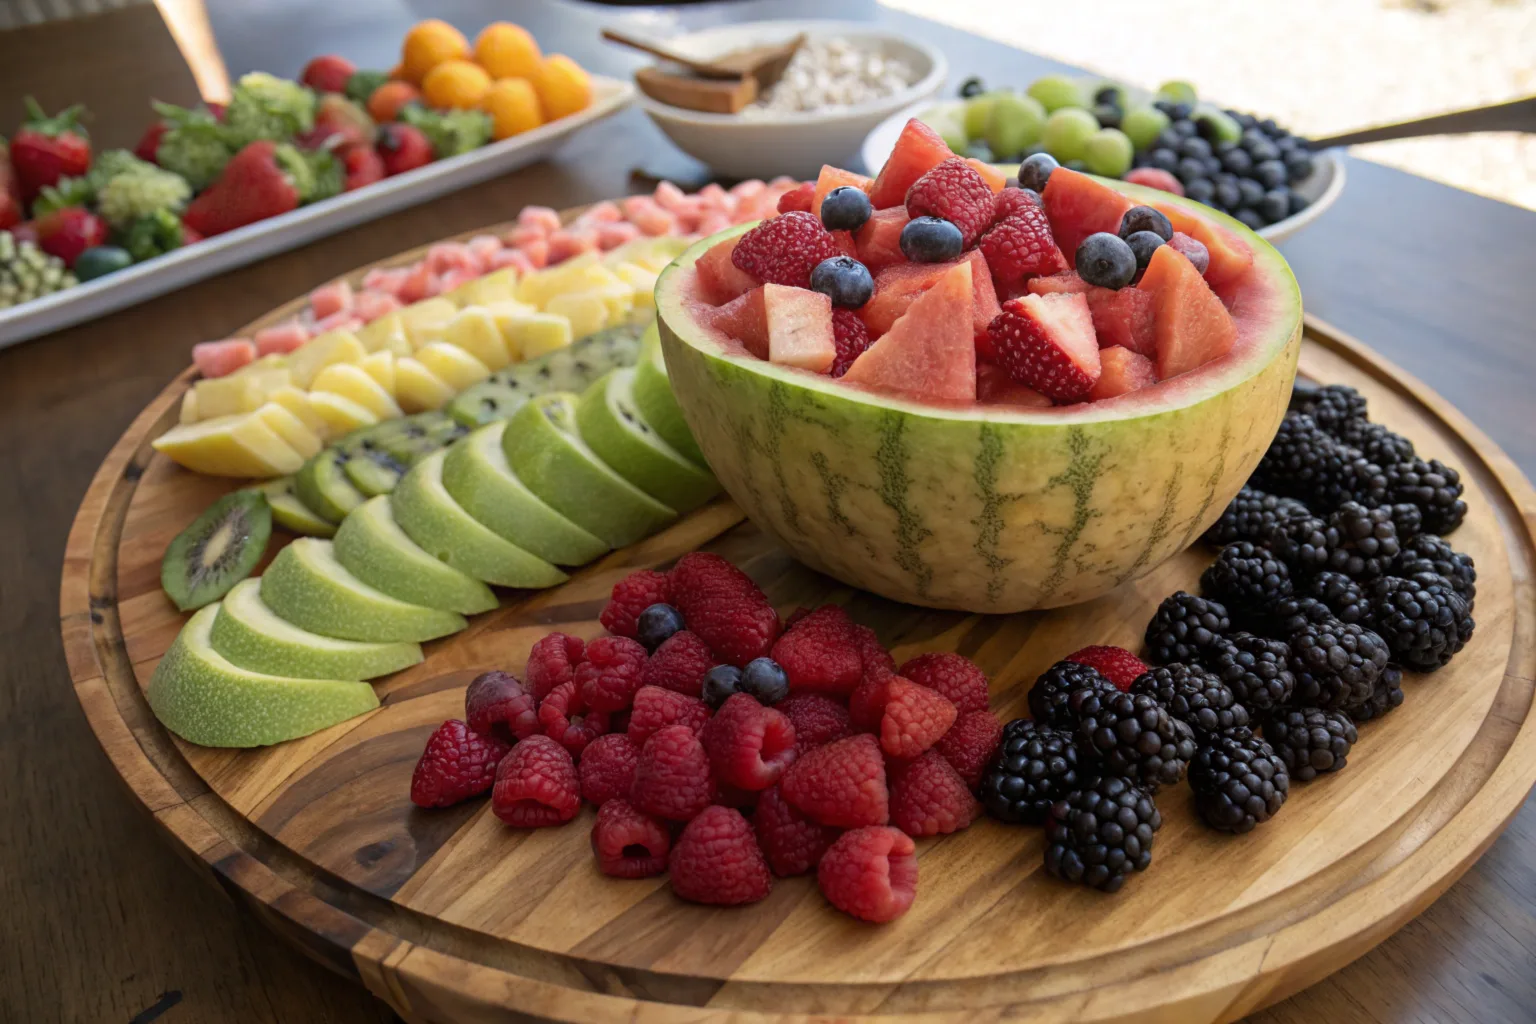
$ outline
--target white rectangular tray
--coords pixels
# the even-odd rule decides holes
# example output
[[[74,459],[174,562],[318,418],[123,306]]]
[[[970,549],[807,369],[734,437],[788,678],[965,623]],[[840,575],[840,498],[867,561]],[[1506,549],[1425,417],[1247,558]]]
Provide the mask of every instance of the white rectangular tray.
[[[594,74],[594,100],[585,110],[516,136],[242,228],[210,238],[109,275],[0,312],[0,348],[114,312],[222,272],[301,245],[352,226],[523,167],[548,155],[570,133],[620,111],[631,103],[635,90],[630,83]]]

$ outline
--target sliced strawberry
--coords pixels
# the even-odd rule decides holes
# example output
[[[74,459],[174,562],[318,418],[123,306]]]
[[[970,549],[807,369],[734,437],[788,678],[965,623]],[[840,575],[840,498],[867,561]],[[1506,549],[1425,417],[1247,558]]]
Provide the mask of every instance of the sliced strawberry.
[[[1102,374],[1099,351],[1086,297],[1078,294],[1030,295],[1007,301],[989,329],[998,362],[1015,381],[1058,401],[1071,401],[1085,397]]]

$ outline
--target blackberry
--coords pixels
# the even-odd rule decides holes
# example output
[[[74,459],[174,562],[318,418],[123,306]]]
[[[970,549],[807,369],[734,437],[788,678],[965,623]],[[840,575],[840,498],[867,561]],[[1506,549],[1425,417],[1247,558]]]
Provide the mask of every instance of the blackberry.
[[[1287,643],[1240,631],[1223,639],[1207,652],[1202,664],[1229,688],[1237,702],[1252,714],[1266,712],[1290,701],[1297,680],[1290,667],[1290,649]]]
[[[1330,551],[1328,567],[1358,580],[1369,580],[1384,573],[1398,556],[1400,546],[1390,510],[1385,508],[1368,508],[1356,502],[1344,502],[1329,520],[1330,528],[1338,534],[1339,544]]]
[[[1345,385],[1335,384],[1317,388],[1301,406],[1294,404],[1295,393],[1293,388],[1293,408],[1312,417],[1317,426],[1336,438],[1343,438],[1345,432],[1351,425],[1367,422],[1367,401],[1356,389]]]
[[[1085,689],[1118,694],[1117,688],[1092,667],[1069,661],[1059,661],[1039,676],[1028,694],[1028,703],[1033,719],[1038,723],[1070,731],[1076,727],[1078,719],[1069,704],[1069,699],[1074,691]]]
[[[1291,635],[1288,643],[1291,652],[1290,667],[1296,679],[1291,703],[1297,706],[1313,706],[1325,709],[1346,708],[1367,701],[1388,662],[1389,649],[1380,636],[1359,624],[1334,622],[1310,625]]]
[[[1423,528],[1426,532],[1442,535],[1452,532],[1460,525],[1466,515],[1467,507],[1462,497],[1464,489],[1457,472],[1437,460],[1414,458],[1393,466],[1385,471],[1388,493],[1392,502],[1407,502],[1418,506],[1423,516]]]
[[[1371,462],[1383,468],[1411,460],[1417,455],[1412,442],[1382,425],[1368,422],[1359,422],[1351,426],[1342,437],[1345,442],[1356,449]]]
[[[1325,571],[1312,578],[1306,586],[1306,595],[1320,601],[1339,621],[1370,625],[1370,608],[1364,588],[1352,578],[1340,572]]]
[[[1303,577],[1327,568],[1333,549],[1339,545],[1339,536],[1324,519],[1309,515],[1283,521],[1272,528],[1269,540],[1269,549],[1290,568],[1293,576]]]
[[[1049,812],[1051,805],[1079,787],[1077,752],[1072,733],[1040,725],[1029,719],[1018,719],[1005,727],[1005,736],[980,783],[980,799],[993,818],[1009,823],[1042,824]]]
[[[1219,547],[1235,541],[1245,540],[1258,544],[1267,543],[1274,528],[1284,521],[1309,515],[1307,507],[1300,501],[1270,494],[1251,487],[1244,487],[1226,508],[1221,516],[1201,537],[1208,544]]]
[[[1315,485],[1306,498],[1309,504],[1320,510],[1332,510],[1347,502],[1354,501],[1372,508],[1387,503],[1389,495],[1389,485],[1384,469],[1370,461],[1357,450],[1339,443],[1335,454],[1325,459]]]
[[[1293,589],[1288,566],[1266,549],[1245,541],[1240,541],[1226,546],[1200,578],[1202,592],[1220,600],[1238,617],[1250,621],[1261,618],[1279,602],[1292,595]]]
[[[1189,780],[1199,815],[1212,828],[1236,834],[1245,833],[1274,816],[1285,802],[1289,787],[1289,775],[1285,762],[1270,745],[1247,729],[1237,729],[1216,737],[1199,749],[1190,765]]]
[[[1422,572],[1433,572],[1445,577],[1466,602],[1470,613],[1475,602],[1477,573],[1473,559],[1469,556],[1455,551],[1448,542],[1434,535],[1420,535],[1406,542],[1389,574],[1407,578]]]
[[[1298,376],[1293,382],[1292,391],[1288,401],[1288,410],[1303,413],[1307,413],[1322,389],[1322,385]]]
[[[1173,785],[1182,779],[1196,746],[1193,730],[1185,723],[1175,718],[1150,695],[1083,689],[1071,694],[1070,706],[1078,721],[1076,735],[1081,756],[1097,763],[1105,773],[1131,779],[1153,794],[1161,785]]]
[[[1404,700],[1404,694],[1401,688],[1402,670],[1398,665],[1389,664],[1377,680],[1373,687],[1371,696],[1363,702],[1343,709],[1356,724],[1380,718],[1402,704]]]
[[[1285,600],[1277,605],[1272,616],[1266,624],[1265,634],[1277,640],[1286,640],[1292,634],[1311,624],[1326,623],[1336,618],[1332,610],[1323,601],[1311,596],[1306,595]]]
[[[1044,857],[1045,868],[1052,876],[1108,892],[1117,892],[1131,873],[1144,870],[1150,865],[1154,836],[1161,826],[1161,817],[1150,795],[1124,779],[1107,775],[1071,792],[1052,806],[1046,824],[1047,844]]]
[[[1400,502],[1381,506],[1387,513],[1394,527],[1400,545],[1422,533],[1423,529],[1423,515],[1418,506],[1408,503]]]
[[[1334,772],[1345,767],[1349,751],[1358,738],[1356,727],[1348,714],[1340,710],[1325,710],[1314,708],[1283,709],[1264,721],[1263,736],[1283,761],[1291,778],[1303,782],[1313,780],[1318,774]]]
[[[1198,739],[1236,727],[1249,725],[1250,717],[1246,708],[1237,701],[1232,691],[1220,678],[1201,666],[1176,663],[1152,669],[1138,677],[1132,684],[1130,693],[1149,695],[1174,717],[1190,726]]]
[[[1220,602],[1179,591],[1164,599],[1148,624],[1145,639],[1149,659],[1155,663],[1186,662],[1197,659],[1201,653],[1230,631],[1231,623],[1227,609]]]
[[[1417,671],[1430,672],[1446,665],[1471,637],[1475,626],[1466,602],[1445,577],[1432,572],[1416,574],[1410,578],[1384,576],[1374,581],[1371,592],[1374,615],[1372,626],[1385,641],[1394,661]]]
[[[1330,512],[1345,501],[1356,500],[1371,507],[1385,503],[1390,486],[1384,470],[1369,461],[1357,450],[1346,445],[1326,432],[1308,414],[1288,411],[1254,475],[1264,488],[1275,493],[1304,500],[1315,512]]]

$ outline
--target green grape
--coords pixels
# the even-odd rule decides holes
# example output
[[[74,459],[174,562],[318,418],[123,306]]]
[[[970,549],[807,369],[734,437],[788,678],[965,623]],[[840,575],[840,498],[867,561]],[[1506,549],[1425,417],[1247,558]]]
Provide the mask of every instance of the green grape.
[[[1191,83],[1178,80],[1172,80],[1163,83],[1158,90],[1158,98],[1175,103],[1183,103],[1194,104],[1197,100],[1196,90]]]
[[[1084,145],[1082,158],[1091,173],[1118,179],[1131,168],[1134,150],[1131,141],[1124,132],[1114,128],[1103,128],[1090,135]]]
[[[1052,113],[1046,121],[1042,140],[1048,152],[1061,163],[1082,158],[1089,138],[1099,130],[1099,124],[1090,112],[1081,108],[1062,108]]]
[[[1213,108],[1197,111],[1194,117],[1197,123],[1203,122],[1211,126],[1210,142],[1239,142],[1242,135],[1241,125],[1223,111]]]
[[[998,98],[1009,94],[1002,91],[993,91],[984,93],[967,100],[964,105],[963,124],[967,135],[972,139],[982,138],[985,134],[991,113]]]
[[[986,125],[985,141],[998,160],[1012,160],[1027,147],[1040,141],[1047,114],[1041,104],[1031,96],[1007,93],[995,97]]]
[[[1149,106],[1132,108],[1122,117],[1121,129],[1130,139],[1137,151],[1149,149],[1170,123],[1168,116],[1161,111]]]
[[[1077,81],[1066,76],[1052,75],[1039,78],[1028,87],[1027,93],[1038,101],[1049,114],[1059,109],[1073,107],[1088,107],[1090,101]]]

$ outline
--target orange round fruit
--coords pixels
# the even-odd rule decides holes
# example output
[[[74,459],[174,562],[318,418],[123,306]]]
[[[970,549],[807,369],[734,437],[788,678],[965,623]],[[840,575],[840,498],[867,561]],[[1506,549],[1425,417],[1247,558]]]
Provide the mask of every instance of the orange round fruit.
[[[536,74],[541,58],[541,50],[533,36],[520,26],[507,22],[495,22],[486,26],[477,37],[474,46],[474,59],[493,79],[518,78],[530,79]]]
[[[442,62],[427,72],[422,84],[422,93],[427,103],[434,108],[445,109],[471,109],[478,105],[492,84],[490,77],[482,67],[470,61],[456,59]]]
[[[421,100],[421,93],[410,83],[402,81],[389,81],[380,85],[370,94],[366,105],[368,113],[376,122],[384,123],[396,120],[401,110],[406,104]]]
[[[544,122],[540,102],[531,82],[524,77],[502,78],[492,84],[481,101],[480,108],[491,116],[493,124],[492,137],[497,140],[505,139],[540,126]]]
[[[589,74],[569,57],[561,54],[552,54],[542,60],[533,82],[546,118],[553,120],[578,112],[590,104],[592,97],[592,84]]]
[[[430,19],[418,23],[409,30],[404,39],[402,49],[402,70],[406,79],[420,85],[429,71],[445,61],[467,58],[469,54],[469,44],[463,34],[450,24],[437,19]]]

